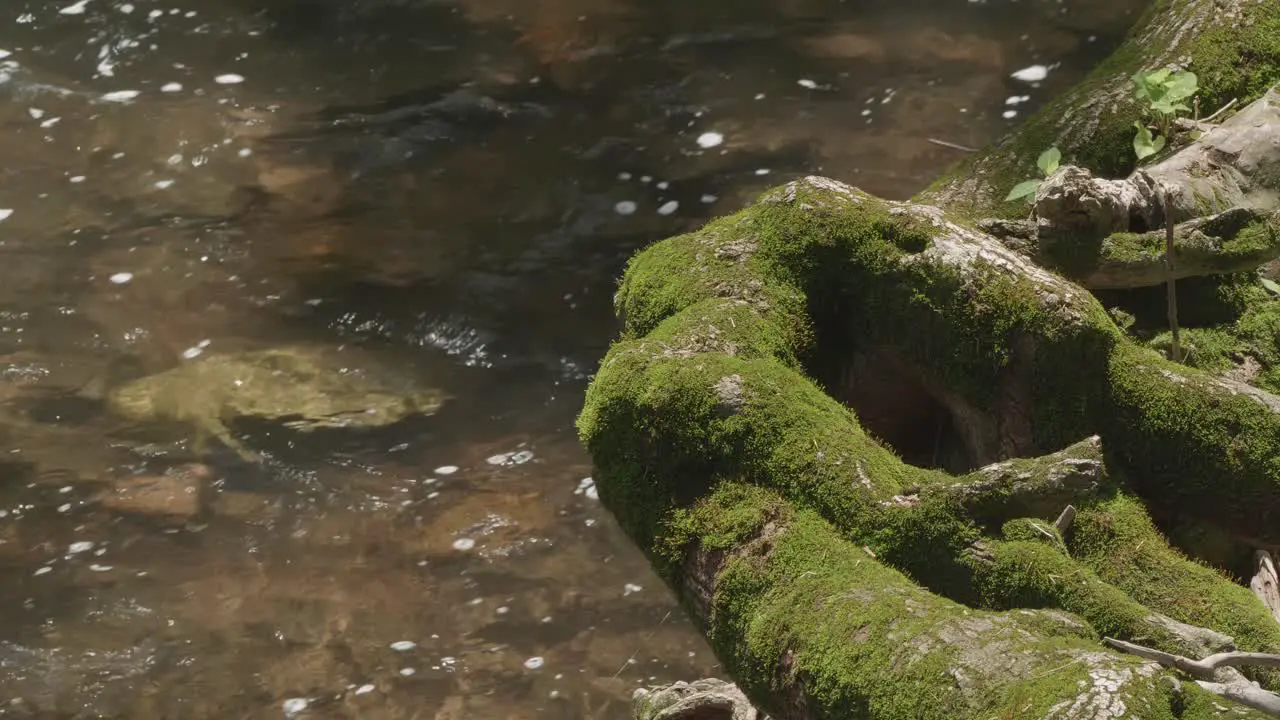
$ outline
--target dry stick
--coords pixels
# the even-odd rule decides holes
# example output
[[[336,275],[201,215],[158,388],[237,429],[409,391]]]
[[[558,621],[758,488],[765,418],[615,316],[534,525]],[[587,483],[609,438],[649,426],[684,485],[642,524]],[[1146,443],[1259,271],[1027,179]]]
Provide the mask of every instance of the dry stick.
[[[1276,619],[1280,623],[1280,577],[1270,554],[1264,550],[1258,550],[1255,554],[1256,571],[1250,583],[1251,588],[1255,594]]]
[[[965,146],[933,138],[927,138],[928,142],[941,146],[965,152],[978,152],[978,149]]]
[[[1176,288],[1176,282],[1174,276],[1174,229],[1172,193],[1166,189],[1164,199],[1164,207],[1166,238],[1166,251],[1164,261],[1167,277],[1167,294],[1168,318],[1171,331],[1171,361],[1180,362],[1179,335]]]
[[[1208,123],[1225,112],[1232,107],[1238,102],[1238,98],[1234,98],[1221,108],[1202,120],[1197,121],[1200,123]]]
[[[1280,695],[1262,689],[1246,680],[1236,672],[1234,681],[1223,683],[1214,681],[1215,669],[1248,666],[1280,667],[1280,655],[1244,652],[1216,653],[1198,661],[1105,636],[1104,643],[1111,647],[1158,663],[1163,666],[1178,669],[1194,677],[1201,688],[1276,717],[1280,717]]]

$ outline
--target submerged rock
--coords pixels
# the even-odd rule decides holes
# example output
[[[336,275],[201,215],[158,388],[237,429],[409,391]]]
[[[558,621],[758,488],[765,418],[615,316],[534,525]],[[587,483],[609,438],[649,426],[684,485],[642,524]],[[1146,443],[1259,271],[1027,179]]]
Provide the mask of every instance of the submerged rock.
[[[734,684],[718,679],[702,679],[689,683],[681,681],[653,689],[637,689],[633,696],[633,717],[637,720],[770,720],[765,715],[751,705],[749,701]]]
[[[206,465],[195,462],[168,469],[163,475],[150,475],[121,478],[112,481],[110,488],[100,495],[99,502],[102,506],[116,512],[175,520],[191,520],[201,515],[205,508],[206,493],[212,470]]]

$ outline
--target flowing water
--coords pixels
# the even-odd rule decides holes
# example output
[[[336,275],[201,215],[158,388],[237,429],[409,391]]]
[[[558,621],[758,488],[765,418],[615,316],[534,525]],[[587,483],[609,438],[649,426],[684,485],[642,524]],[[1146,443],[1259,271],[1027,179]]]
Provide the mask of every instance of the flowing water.
[[[0,659],[0,718],[626,718],[631,690],[646,683],[718,674],[715,658],[597,500],[572,425],[587,381],[614,329],[609,300],[626,257],[637,248],[740,207],[762,189],[807,173],[821,172],[891,198],[906,198],[964,153],[929,138],[972,147],[992,141],[1116,46],[1142,0],[788,0],[784,2],[572,0],[10,0],[0,12]],[[438,414],[379,432],[304,434],[262,422],[233,429],[268,460],[251,464],[184,422],[126,420],[102,399],[117,384],[227,351],[291,343],[354,347],[451,395]]]

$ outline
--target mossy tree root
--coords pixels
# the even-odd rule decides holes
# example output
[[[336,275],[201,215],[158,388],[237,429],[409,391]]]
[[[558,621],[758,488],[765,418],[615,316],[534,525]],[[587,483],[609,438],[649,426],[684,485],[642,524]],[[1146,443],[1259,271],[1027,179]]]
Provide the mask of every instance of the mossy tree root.
[[[1175,498],[1176,509],[1204,522],[1262,537],[1280,530],[1255,517],[1280,504],[1280,469],[1222,439],[1222,433],[1280,442],[1280,422],[1260,395],[1226,395],[1216,382],[1129,343],[1088,293],[930,207],[884,202],[830,180],[808,177],[767,194],[756,205],[694,233],[655,244],[632,259],[616,299],[626,326],[590,385],[578,429],[595,462],[601,499],[674,587],[750,697],[777,717],[992,717],[993,708],[1021,717],[1103,717],[1089,708],[1146,707],[1145,717],[1211,717],[1192,686],[1175,698],[1157,680],[1162,671],[1102,649],[1098,631],[1180,654],[1201,655],[1231,638],[1244,651],[1280,650],[1280,629],[1249,590],[1170,548],[1142,507],[1154,495]],[[956,417],[978,427],[964,438],[972,459],[1039,454],[1097,434],[1059,454],[984,468],[962,478],[905,464],[805,373],[836,354],[888,351]],[[1169,488],[1172,465],[1210,470],[1214,481]],[[1078,510],[1067,537],[1043,538],[1067,502]],[[1166,399],[1196,406],[1201,418],[1170,417]]]

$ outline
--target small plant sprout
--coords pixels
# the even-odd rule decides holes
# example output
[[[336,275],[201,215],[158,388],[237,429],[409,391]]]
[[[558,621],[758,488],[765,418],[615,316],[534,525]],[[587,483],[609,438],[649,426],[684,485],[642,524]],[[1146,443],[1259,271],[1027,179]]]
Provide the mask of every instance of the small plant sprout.
[[[1036,162],[1037,166],[1046,178],[1054,172],[1059,166],[1061,158],[1061,153],[1057,147],[1050,147],[1039,156]],[[1015,185],[1006,198],[1006,202],[1024,198],[1030,203],[1041,183],[1042,179],[1029,179]]]
[[[1192,109],[1184,102],[1191,99],[1199,89],[1197,75],[1189,71],[1174,71],[1163,68],[1150,72],[1138,72],[1132,77],[1136,99],[1145,103],[1152,122],[1135,121],[1136,134],[1133,141],[1133,145],[1137,159],[1142,160],[1157,153],[1165,147],[1174,121],[1179,113],[1189,113]]]

